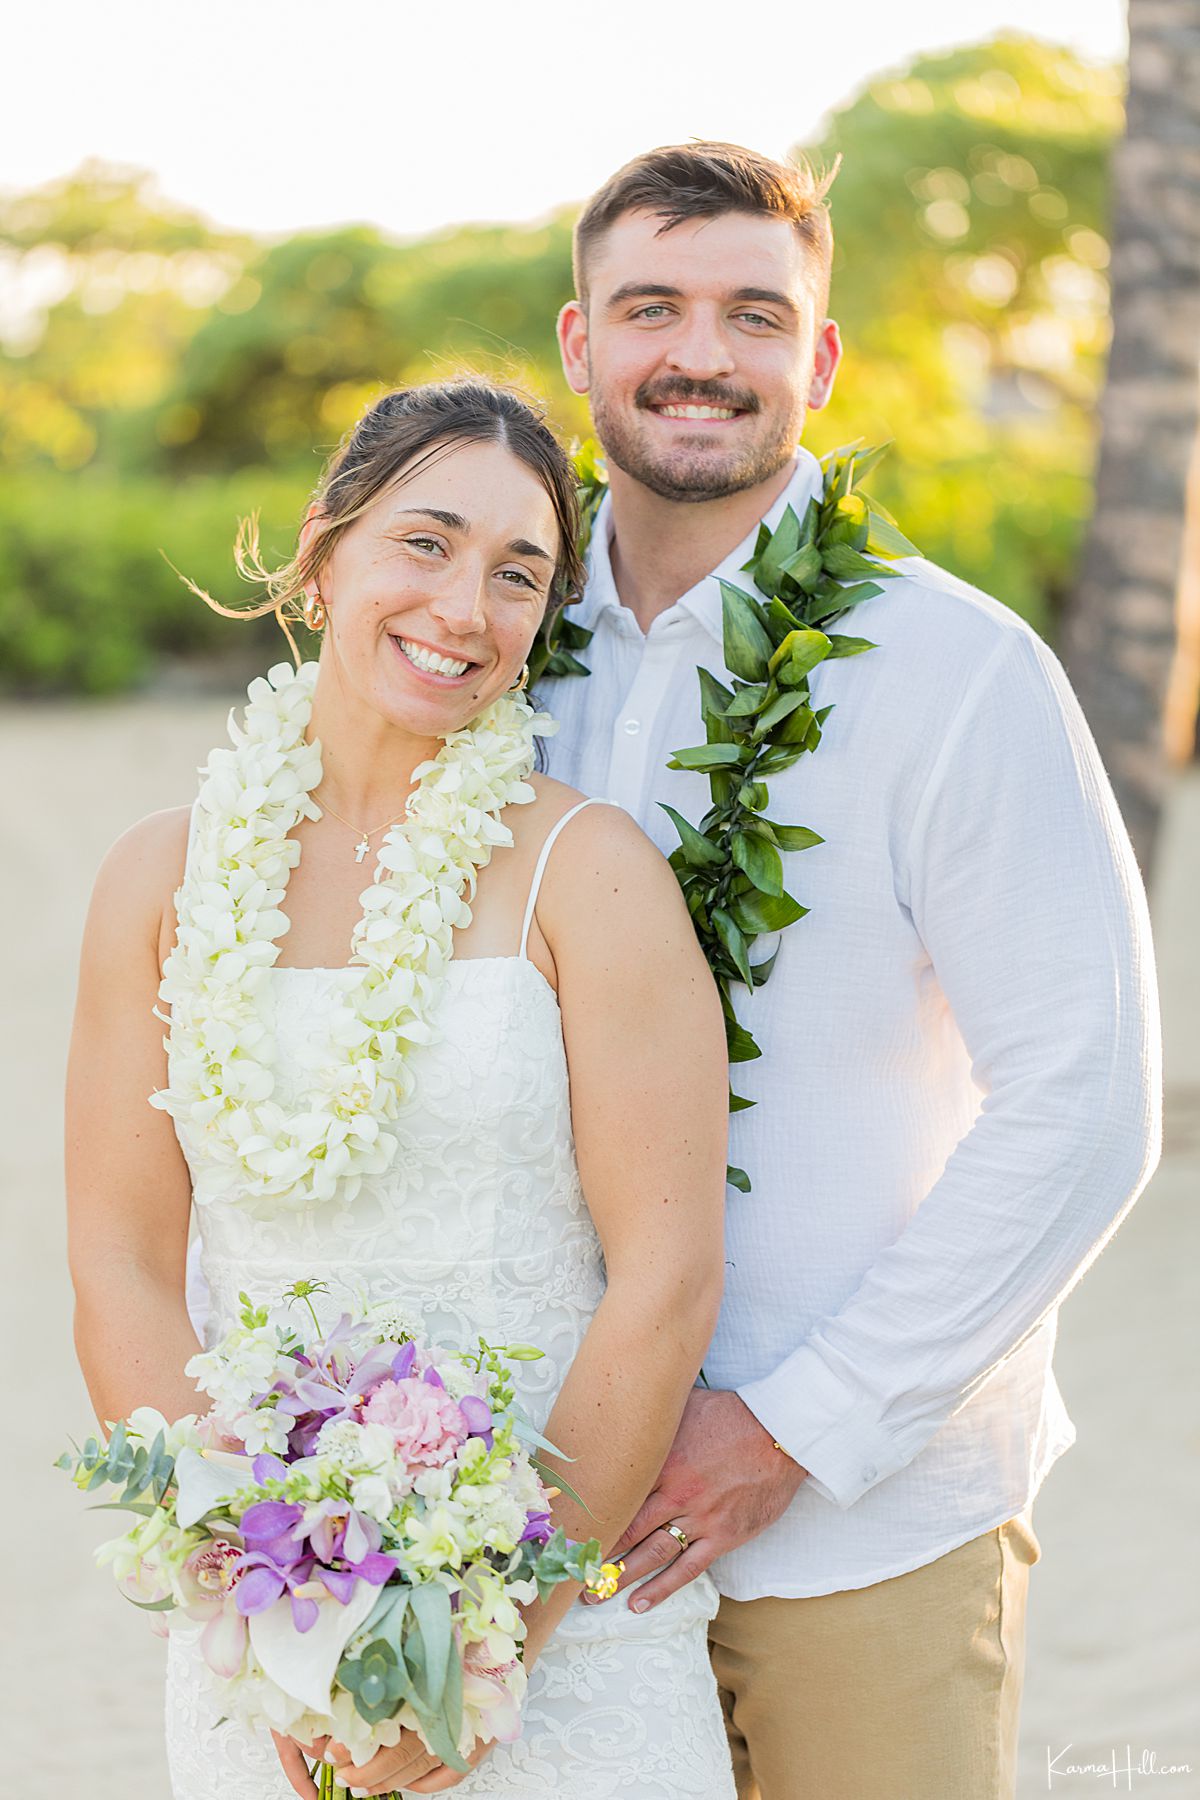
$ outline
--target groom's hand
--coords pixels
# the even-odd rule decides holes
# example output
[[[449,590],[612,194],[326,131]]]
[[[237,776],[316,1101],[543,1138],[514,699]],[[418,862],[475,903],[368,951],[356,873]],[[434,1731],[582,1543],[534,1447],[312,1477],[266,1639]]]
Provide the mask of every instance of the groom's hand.
[[[689,1396],[677,1435],[653,1490],[610,1555],[626,1564],[618,1592],[658,1570],[663,1571],[644,1585],[629,1603],[633,1611],[647,1611],[705,1571],[715,1558],[754,1537],[782,1516],[808,1472],[775,1446],[773,1439],[735,1392],[695,1389]],[[686,1550],[664,1527],[674,1523],[689,1541]]]

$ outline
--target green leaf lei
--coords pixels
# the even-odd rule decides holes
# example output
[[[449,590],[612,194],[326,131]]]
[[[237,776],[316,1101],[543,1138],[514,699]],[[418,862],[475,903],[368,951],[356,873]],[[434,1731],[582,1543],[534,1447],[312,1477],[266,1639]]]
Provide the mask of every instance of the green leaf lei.
[[[818,747],[831,706],[813,710],[809,680],[820,663],[876,648],[870,641],[828,630],[857,605],[883,591],[879,583],[900,573],[890,565],[897,558],[918,553],[883,507],[855,486],[886,453],[887,444],[864,450],[853,443],[822,458],[823,492],[810,500],[802,520],[789,505],[774,533],[761,526],[753,556],[745,566],[758,595],[721,581],[724,657],[733,689],[698,668],[705,744],[675,751],[667,767],[707,772],[713,805],[696,828],[661,801],[681,840],[670,859],[720,993],[731,1064],[757,1059],[762,1053],[749,1030],[738,1022],[729,992],[734,981],[753,989],[767,981],[778,953],[755,965],[750,953],[757,936],[786,929],[810,910],[785,891],[782,852],[797,852],[824,841],[815,831],[767,818],[769,780]],[[530,657],[531,680],[591,673],[575,653],[585,649],[593,634],[559,610],[553,615]],[[580,550],[586,551],[607,485],[597,447],[590,439],[576,454],[581,512]],[[727,1180],[743,1193],[751,1190],[747,1173],[730,1167]],[[730,1091],[731,1112],[756,1104]]]

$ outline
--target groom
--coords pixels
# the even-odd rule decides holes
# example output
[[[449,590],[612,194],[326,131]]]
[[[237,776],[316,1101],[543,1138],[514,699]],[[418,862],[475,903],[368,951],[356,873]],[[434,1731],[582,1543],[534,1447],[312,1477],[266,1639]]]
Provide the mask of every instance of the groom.
[[[724,1597],[710,1637],[741,1794],[769,1800],[991,1800],[1013,1795],[1033,1496],[1074,1434],[1050,1369],[1058,1306],[1146,1183],[1158,1156],[1158,1020],[1143,886],[1089,731],[1055,657],[1009,608],[916,558],[855,611],[852,630],[878,647],[814,672],[814,706],[834,705],[819,748],[770,781],[770,817],[811,827],[824,841],[785,858],[785,885],[811,912],[784,932],[771,981],[736,1000],[763,1058],[738,1067],[738,1090],[758,1104],[732,1119],[731,1160],[748,1171],[754,1191],[729,1195],[726,1298],[715,1341],[658,1484],[619,1546],[638,1608],[656,1605],[710,1565]],[[583,655],[591,674],[543,686],[563,729],[552,742],[552,774],[624,804],[666,852],[678,841],[660,801],[697,822],[710,802],[704,775],[666,769],[672,751],[702,742],[696,665],[726,680],[718,576],[739,585],[758,530],[820,492],[821,469],[799,444],[808,411],[827,402],[842,350],[827,308],[832,241],[823,188],[808,172],[722,143],[650,151],[620,170],[586,205],[575,234],[575,291],[558,324],[568,382],[588,397],[612,485],[595,526],[588,589],[572,616],[595,634]]]

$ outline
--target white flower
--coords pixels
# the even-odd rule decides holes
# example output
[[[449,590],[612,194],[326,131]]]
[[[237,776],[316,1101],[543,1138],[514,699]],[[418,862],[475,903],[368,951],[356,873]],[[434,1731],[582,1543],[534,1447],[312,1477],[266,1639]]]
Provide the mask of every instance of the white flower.
[[[151,1102],[170,1114],[201,1165],[193,1190],[199,1206],[229,1198],[264,1217],[336,1198],[352,1201],[363,1176],[385,1171],[395,1154],[396,1138],[385,1128],[412,1090],[408,1048],[430,1041],[432,1016],[452,952],[452,932],[470,917],[465,899],[495,846],[512,844],[512,833],[499,819],[504,807],[535,798],[525,778],[533,766],[533,737],[553,728],[519,696],[503,694],[469,727],[449,734],[438,756],[420,766],[407,815],[386,837],[352,937],[351,957],[329,1025],[328,1054],[292,1113],[276,1103],[270,1016],[263,1010],[264,974],[276,960],[288,873],[300,856],[291,832],[300,820],[322,816],[310,794],[322,775],[320,744],[305,741],[317,671],[315,660],[296,669],[281,663],[250,684],[243,722],[229,721],[233,748],[212,751],[201,788],[195,844],[177,901],[178,937],[163,971],[159,997],[169,1009],[169,1084]]]
[[[486,1377],[479,1375],[459,1358],[448,1358],[437,1365],[446,1390],[455,1401],[461,1400],[465,1395],[474,1394],[481,1398],[486,1397],[487,1385]],[[479,1440],[468,1440],[475,1443]]]
[[[169,1423],[162,1414],[152,1407],[144,1406],[133,1409],[126,1422],[127,1435],[132,1440],[152,1446],[161,1431],[164,1439],[164,1451],[173,1458],[185,1447],[197,1447],[200,1441],[197,1425],[197,1415],[191,1414]]]
[[[378,1331],[382,1341],[399,1342],[406,1338],[415,1338],[421,1334],[422,1324],[420,1316],[416,1309],[394,1300],[388,1299],[376,1303],[369,1308],[368,1316]]]
[[[219,1406],[243,1407],[256,1396],[270,1390],[281,1361],[277,1332],[272,1325],[253,1329],[234,1328],[214,1350],[193,1355],[184,1369]],[[291,1358],[283,1360],[285,1368],[291,1368]]]
[[[255,1456],[266,1450],[280,1457],[287,1451],[290,1428],[294,1422],[289,1415],[280,1413],[273,1407],[262,1407],[235,1415],[230,1422],[232,1431],[242,1442],[248,1455]]]

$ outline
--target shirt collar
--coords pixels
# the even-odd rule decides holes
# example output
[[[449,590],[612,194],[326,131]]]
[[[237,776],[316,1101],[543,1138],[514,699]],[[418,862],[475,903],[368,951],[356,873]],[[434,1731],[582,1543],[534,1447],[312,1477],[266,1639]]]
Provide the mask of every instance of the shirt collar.
[[[606,494],[596,515],[588,557],[588,578],[583,598],[574,614],[579,623],[592,630],[605,612],[611,615],[610,623],[624,635],[642,636],[636,620],[619,599],[611,567],[612,512],[611,495]],[[677,607],[693,615],[720,645],[724,642],[720,580],[746,587],[747,579],[741,569],[753,554],[759,528],[758,523],[715,569],[663,613],[664,619]],[[789,504],[802,520],[809,501],[820,494],[823,478],[819,461],[801,445],[797,447],[793,477],[761,521],[772,531],[776,530]]]

